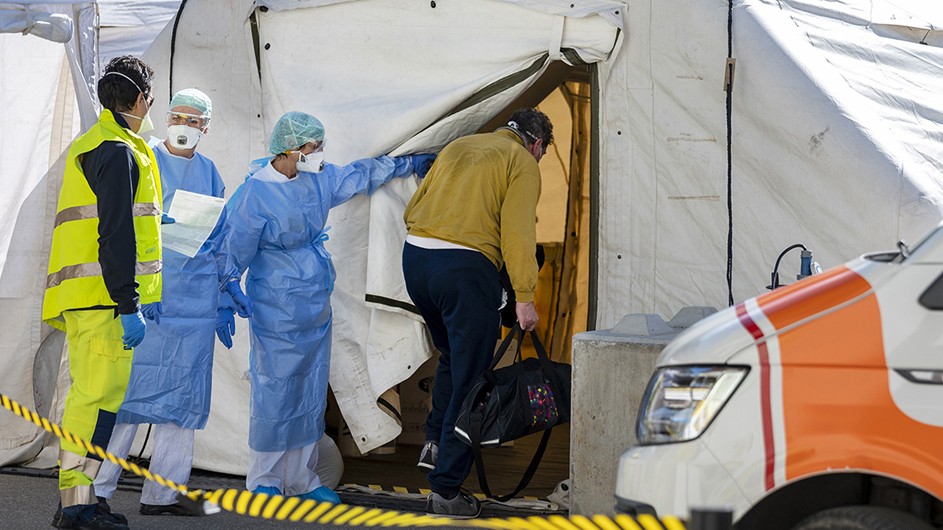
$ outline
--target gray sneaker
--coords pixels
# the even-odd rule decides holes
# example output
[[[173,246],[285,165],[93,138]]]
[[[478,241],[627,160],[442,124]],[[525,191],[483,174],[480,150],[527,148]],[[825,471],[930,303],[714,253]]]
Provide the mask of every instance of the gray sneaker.
[[[468,492],[460,491],[453,499],[447,499],[437,493],[430,493],[427,499],[426,510],[427,515],[447,517],[455,519],[470,519],[478,517],[481,512],[481,504],[478,499]]]
[[[436,442],[431,441],[427,441],[422,448],[419,460],[416,467],[423,473],[427,473],[436,468],[438,447]]]

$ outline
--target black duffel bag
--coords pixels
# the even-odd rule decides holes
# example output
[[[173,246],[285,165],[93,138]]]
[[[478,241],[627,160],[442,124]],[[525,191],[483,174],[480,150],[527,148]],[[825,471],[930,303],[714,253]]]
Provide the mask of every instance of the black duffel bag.
[[[512,498],[527,485],[537,468],[553,427],[570,420],[571,365],[551,361],[534,331],[530,333],[538,358],[521,359],[520,346],[525,333],[516,324],[500,345],[489,368],[481,375],[466,397],[455,424],[455,435],[472,448],[481,488],[488,497],[503,501]],[[544,433],[536,452],[521,481],[511,494],[500,496],[492,495],[487,484],[481,453],[481,447],[496,447],[504,443],[540,431]],[[495,368],[507,351],[515,335],[519,337],[514,364],[495,370]]]

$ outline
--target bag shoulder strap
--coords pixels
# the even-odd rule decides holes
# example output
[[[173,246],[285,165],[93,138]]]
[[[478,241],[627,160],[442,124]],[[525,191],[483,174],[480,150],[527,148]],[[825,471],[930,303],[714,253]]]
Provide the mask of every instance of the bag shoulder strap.
[[[486,496],[502,502],[512,499],[527,486],[534,475],[547,446],[552,429],[545,430],[533,457],[517,486],[511,493],[504,495],[493,495],[488,484],[481,449],[481,412],[471,414],[471,424],[470,429],[471,447],[477,472],[479,485]]]

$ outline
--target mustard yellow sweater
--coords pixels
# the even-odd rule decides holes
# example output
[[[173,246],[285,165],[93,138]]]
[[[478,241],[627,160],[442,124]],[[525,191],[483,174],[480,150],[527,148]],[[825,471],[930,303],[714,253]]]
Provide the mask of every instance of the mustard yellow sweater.
[[[541,189],[541,179],[537,162],[514,132],[502,129],[492,133],[472,135],[455,140],[443,149],[406,208],[404,218],[409,234],[442,240],[479,250],[499,269],[505,262],[518,302],[532,302],[537,281],[536,246],[536,207]]]

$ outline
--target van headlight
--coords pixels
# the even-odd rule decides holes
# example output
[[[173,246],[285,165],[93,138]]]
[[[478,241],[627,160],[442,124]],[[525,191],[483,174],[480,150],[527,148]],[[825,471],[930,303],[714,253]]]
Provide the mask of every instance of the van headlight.
[[[641,404],[636,427],[636,435],[640,445],[690,441],[704,432],[747,374],[749,368],[728,366],[677,366],[659,369],[652,377]]]

